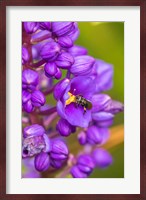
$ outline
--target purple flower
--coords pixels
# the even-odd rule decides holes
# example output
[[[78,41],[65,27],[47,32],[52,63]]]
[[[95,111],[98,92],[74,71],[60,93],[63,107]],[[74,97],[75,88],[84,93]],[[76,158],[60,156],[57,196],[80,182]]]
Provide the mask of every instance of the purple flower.
[[[44,132],[44,128],[42,126],[35,124],[36,125],[32,125],[25,128],[24,131],[23,149],[23,153],[22,154],[24,158],[27,157],[31,157],[40,153],[43,151],[44,152],[49,152],[51,149],[50,141],[46,134]]]
[[[60,134],[60,135],[65,136],[69,136],[73,130],[74,127],[70,124],[69,123],[68,121],[64,119],[60,119],[57,124],[56,128],[57,130]]]
[[[34,162],[36,170],[41,171],[39,172],[45,171],[49,168],[50,164],[50,159],[48,154],[43,152],[41,152],[41,153],[35,156],[35,161]]]
[[[106,112],[99,112],[95,113],[92,113],[92,118],[96,123],[97,126],[102,127],[108,127],[112,125],[113,123],[114,115],[110,113]]]
[[[105,112],[110,112],[108,113],[116,114],[123,111],[124,109],[124,105],[122,103],[111,99],[111,100],[107,102],[109,103],[107,103],[105,108],[104,109]]]
[[[71,31],[75,28],[74,23],[75,22],[52,22],[52,30],[53,34],[54,34],[59,37],[62,36],[66,35],[70,33],[71,33]]]
[[[22,65],[26,64],[29,60],[30,58],[29,52],[28,51],[26,47],[22,47]]]
[[[94,125],[90,126],[87,130],[87,134],[86,136],[87,142],[93,145],[97,144],[101,144],[99,145],[103,144],[108,140],[109,136],[109,132],[107,128],[100,128]]]
[[[79,157],[77,161],[77,165],[81,172],[82,171],[84,173],[89,174],[87,175],[91,174],[91,173],[93,170],[95,166],[95,164],[93,159],[90,155],[84,154],[80,156]]]
[[[74,43],[75,39],[76,41],[80,33],[77,22],[74,22],[74,26],[70,32],[69,31],[68,35]]]
[[[62,167],[63,161],[62,160],[58,160],[50,159],[50,163],[52,167],[58,169]]]
[[[37,72],[30,69],[25,69],[24,71],[23,69],[22,76],[22,85],[23,89],[25,89],[34,90],[38,83],[38,74]]]
[[[43,59],[47,61],[54,61],[57,57],[58,56],[60,51],[60,47],[58,43],[51,41],[52,42],[47,42],[47,43],[43,45],[40,51],[40,54]]]
[[[86,135],[85,131],[81,131],[78,135],[78,140],[81,145],[85,145],[87,142]]]
[[[57,139],[53,141],[52,142],[50,155],[52,159],[57,160],[63,160],[67,159],[69,151],[68,152],[68,148],[67,145],[61,140]]]
[[[37,124],[33,124],[33,125],[28,126],[24,128],[23,135],[24,138],[28,137],[37,136],[43,136],[41,135],[45,134],[45,130],[42,126]]]
[[[109,152],[104,149],[101,148],[97,148],[97,149],[93,151],[92,155],[95,163],[97,165],[95,166],[101,168],[105,168],[107,167],[113,163],[113,161],[112,157]]]
[[[110,100],[111,102],[111,99],[108,95],[104,94],[96,94],[94,95],[93,95],[92,99],[92,103],[93,107],[92,108],[92,112],[95,112],[93,113],[101,111],[105,111],[106,108],[109,103]]]
[[[98,93],[103,91],[111,89],[113,85],[113,67],[112,65],[105,62],[101,60],[96,60],[95,64],[94,65],[91,73],[95,75],[96,75],[97,82],[96,83],[96,92],[98,92]]]
[[[75,60],[73,65],[71,66],[70,71],[70,72],[76,76],[84,75],[88,75],[90,73],[95,62],[95,59],[93,57],[85,55],[81,55],[83,56],[76,56],[74,60]]]
[[[34,106],[39,107],[45,104],[46,99],[45,98],[43,94],[43,93],[38,90],[35,90],[32,94],[31,100],[33,105]]]
[[[74,178],[87,178],[87,174],[81,171],[77,165],[76,165],[72,167],[70,172]]]
[[[43,30],[50,30],[51,28],[51,22],[40,22],[39,24],[39,28]]]
[[[74,45],[74,46],[68,49],[68,52],[75,57],[76,56],[78,56],[87,55],[88,53],[87,49],[86,49],[83,47],[76,45]]]
[[[73,46],[73,42],[69,36],[65,36],[63,37],[59,37],[57,42],[58,42],[61,47],[65,48],[69,48]]]
[[[64,93],[66,89],[69,84],[70,80],[66,78],[64,79],[63,79],[59,82],[56,84],[54,91],[54,98],[57,100],[61,99],[64,94]]]
[[[90,101],[90,99],[91,99],[95,89],[93,77],[78,76],[78,77],[73,78],[69,83],[63,95],[62,94],[64,92],[61,92],[61,95],[60,94],[60,92],[58,92],[58,96],[61,96],[63,96],[62,97],[57,103],[57,109],[58,113],[62,118],[67,120],[71,125],[76,126],[84,127],[88,127],[88,125],[91,120],[91,110],[86,110],[86,113],[84,113],[84,108],[80,104],[78,107],[74,101],[69,103],[70,99],[74,98],[74,95],[82,95],[82,96]],[[57,90],[55,95],[56,97],[57,95]],[[73,94],[73,96],[70,95]]]
[[[72,55],[66,52],[64,52],[60,54],[57,58],[55,62],[58,67],[63,69],[67,69],[71,67],[71,66],[74,62],[74,58],[71,56]]]
[[[29,113],[33,111],[34,109],[34,107],[39,107],[44,105],[46,100],[43,94],[43,93],[38,90],[33,91],[32,93],[28,92],[25,90],[23,90],[22,95],[22,101],[23,109],[27,112]]]
[[[24,28],[27,33],[30,34],[31,34],[37,31],[39,27],[39,23],[35,22],[24,22],[23,25],[24,23]]]

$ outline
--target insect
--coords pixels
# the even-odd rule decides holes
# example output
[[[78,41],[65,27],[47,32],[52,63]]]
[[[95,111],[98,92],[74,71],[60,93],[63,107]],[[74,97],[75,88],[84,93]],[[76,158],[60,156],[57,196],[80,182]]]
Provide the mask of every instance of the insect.
[[[73,102],[76,104],[76,107],[80,105],[84,108],[84,115],[86,112],[86,110],[90,110],[92,108],[92,104],[89,100],[85,99],[82,95],[76,95],[76,96],[72,94],[69,92],[68,93],[70,97],[66,100],[66,105],[68,105]]]

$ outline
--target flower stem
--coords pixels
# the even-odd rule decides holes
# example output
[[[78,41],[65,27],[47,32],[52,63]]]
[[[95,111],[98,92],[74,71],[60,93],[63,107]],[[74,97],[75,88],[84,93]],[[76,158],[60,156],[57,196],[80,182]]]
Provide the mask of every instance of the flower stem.
[[[57,111],[56,105],[55,107],[49,108],[50,109],[43,111],[41,111],[37,114],[44,115],[49,115]]]
[[[45,60],[41,60],[36,63],[31,63],[30,66],[34,68],[37,68],[46,63],[46,61]]]
[[[35,44],[44,40],[48,39],[53,35],[50,33],[47,34],[38,38],[31,39],[30,43],[31,41],[31,44]]]

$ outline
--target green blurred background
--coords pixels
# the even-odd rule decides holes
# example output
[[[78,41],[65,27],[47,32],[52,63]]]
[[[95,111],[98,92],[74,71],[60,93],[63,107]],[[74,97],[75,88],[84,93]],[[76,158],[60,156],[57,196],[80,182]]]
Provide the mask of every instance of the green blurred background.
[[[114,68],[114,78],[113,76],[114,83],[113,88],[109,91],[105,93],[109,94],[113,99],[120,101],[124,103],[124,22],[79,22],[78,24],[80,31],[80,35],[76,43],[77,44],[85,47],[88,49],[88,53],[95,58],[104,60],[104,61],[112,64]],[[109,168],[102,170],[94,170],[94,173],[89,177],[110,178],[124,178],[124,143],[122,138],[124,138],[123,124],[124,124],[124,113],[120,113],[116,115],[113,126],[118,127],[114,133],[117,141],[118,140],[121,142],[115,141],[116,145],[111,145],[107,148],[112,155],[115,162]],[[111,129],[111,133],[112,131],[114,129]],[[110,145],[110,140],[109,143]],[[106,144],[105,147],[106,149]]]

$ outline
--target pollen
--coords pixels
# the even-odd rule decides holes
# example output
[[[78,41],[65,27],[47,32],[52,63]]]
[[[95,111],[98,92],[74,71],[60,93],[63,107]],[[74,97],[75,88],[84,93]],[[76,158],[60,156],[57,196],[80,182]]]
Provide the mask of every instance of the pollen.
[[[69,97],[66,101],[66,104],[64,105],[68,105],[73,102],[76,102],[76,97],[72,94],[69,92],[68,93]]]

